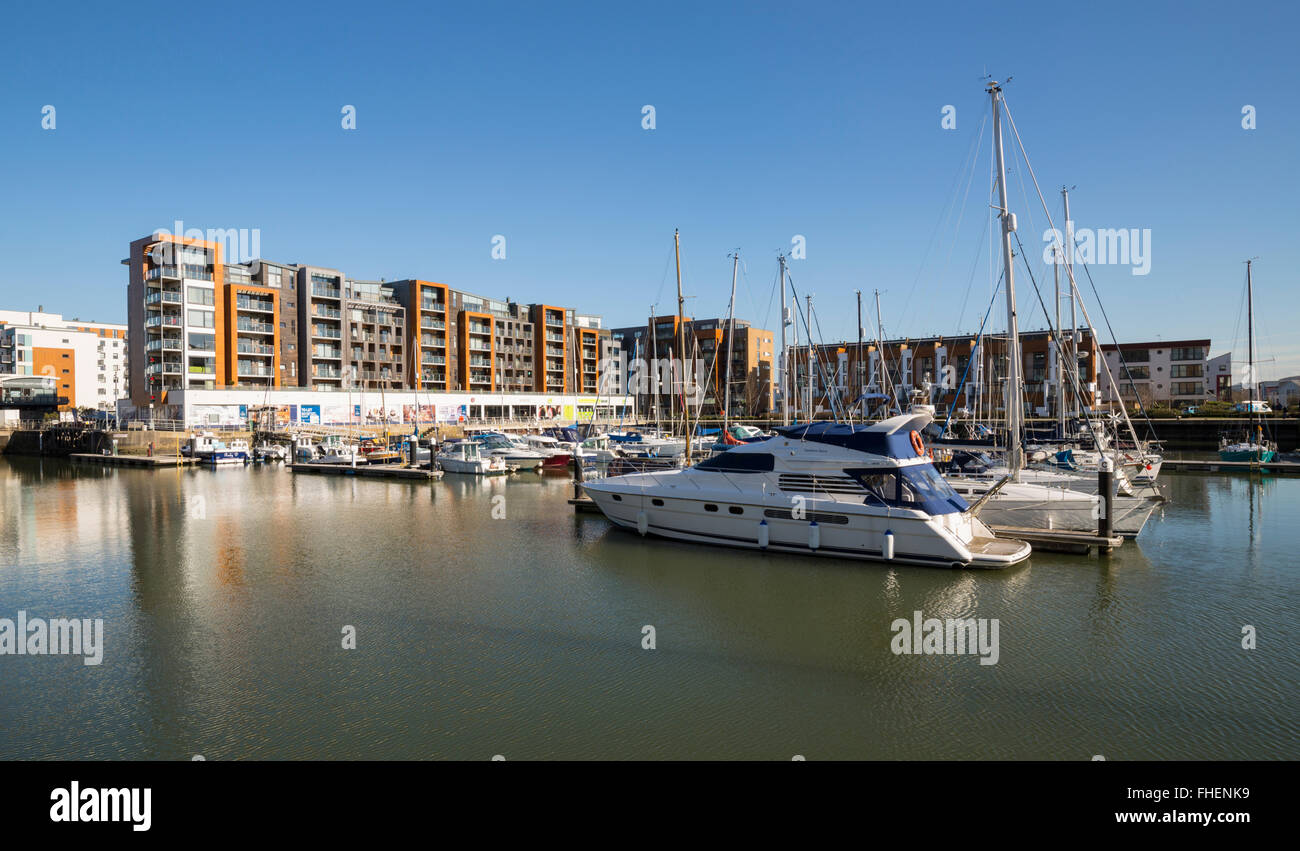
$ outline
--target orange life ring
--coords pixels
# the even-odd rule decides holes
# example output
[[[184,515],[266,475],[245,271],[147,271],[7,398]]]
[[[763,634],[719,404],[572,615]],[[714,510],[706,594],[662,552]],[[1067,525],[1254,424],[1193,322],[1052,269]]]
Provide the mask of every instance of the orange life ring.
[[[910,434],[910,438],[912,446],[917,456],[923,456],[925,453],[925,449],[920,435],[917,430],[912,430]]]

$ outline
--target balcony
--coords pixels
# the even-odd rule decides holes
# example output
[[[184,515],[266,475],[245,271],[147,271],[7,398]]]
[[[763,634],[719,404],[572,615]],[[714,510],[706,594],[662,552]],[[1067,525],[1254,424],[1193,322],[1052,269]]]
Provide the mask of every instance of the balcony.
[[[237,297],[236,302],[236,309],[241,310],[270,313],[274,313],[274,302],[271,300],[244,298]]]
[[[322,298],[339,299],[341,296],[341,291],[339,287],[332,287],[321,285],[313,284],[311,288],[311,295],[315,298]]]
[[[165,290],[152,293],[147,296],[145,302],[148,307],[160,306],[164,304],[169,304],[180,305],[183,301],[182,294],[178,291]]]
[[[151,340],[146,343],[146,351],[180,351],[182,348],[181,340],[176,338],[160,338]]]
[[[273,376],[274,372],[271,368],[263,364],[245,361],[239,361],[237,364],[237,375],[240,377],[264,377],[268,378]]]
[[[330,349],[323,348],[312,350],[312,358],[335,360],[342,361],[342,353],[341,349]]]
[[[317,326],[313,325],[311,331],[312,336],[320,338],[331,339],[341,339],[341,331],[337,328],[332,328],[324,326]]]
[[[421,358],[421,363],[436,365],[445,365],[447,359],[443,356],[434,355]]]
[[[446,327],[446,321],[441,319],[436,319],[429,317],[421,317],[420,327],[425,328],[439,330],[444,330]]]
[[[244,342],[240,341],[237,346],[236,351],[240,354],[265,355],[269,356],[274,354],[274,347],[267,345],[261,345],[249,342]]]
[[[322,378],[331,378],[336,379],[341,378],[341,368],[319,365],[312,368],[312,373],[313,377]]]
[[[146,365],[145,375],[157,375],[174,374],[178,375],[182,373],[182,365],[180,361],[163,361],[165,362]]]
[[[270,323],[262,323],[250,320],[239,319],[236,324],[237,330],[242,332],[255,333],[273,334],[275,329],[274,325]]]
[[[152,316],[146,319],[145,325],[146,329],[150,329],[164,327],[174,327],[178,328],[182,326],[182,319],[178,316],[165,315],[161,316]]]
[[[179,268],[175,265],[159,265],[149,269],[146,275],[146,281],[173,280],[180,280]]]
[[[491,346],[487,343],[476,341],[471,341],[467,344],[469,349],[475,351],[484,351],[491,352]]]
[[[424,312],[430,312],[445,313],[445,304],[437,301],[421,301],[420,311]]]
[[[337,308],[331,308],[313,304],[312,315],[318,317],[338,319],[341,318],[341,310]]]
[[[483,336],[490,336],[491,332],[491,326],[486,324],[474,323],[470,323],[468,326],[468,333]]]

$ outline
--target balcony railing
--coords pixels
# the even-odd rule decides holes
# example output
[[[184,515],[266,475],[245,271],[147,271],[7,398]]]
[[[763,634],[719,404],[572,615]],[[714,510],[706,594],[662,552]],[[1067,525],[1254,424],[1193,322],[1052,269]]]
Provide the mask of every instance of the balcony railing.
[[[267,345],[258,345],[250,343],[239,343],[237,346],[237,353],[243,354],[266,355],[274,355],[274,347]]]
[[[312,335],[320,338],[337,339],[341,339],[341,333],[339,329],[322,326],[312,326]]]
[[[166,279],[179,280],[180,276],[176,265],[161,265],[150,268],[147,273],[146,279],[150,281]]]
[[[274,313],[274,302],[269,300],[254,299],[246,298],[236,298],[236,308],[240,310],[245,310],[265,312],[270,313]]]
[[[146,297],[146,305],[171,304],[181,304],[183,300],[180,292],[174,291],[163,291],[150,294]]]
[[[313,285],[311,289],[311,296],[316,297],[340,299],[340,288],[317,285]]]
[[[274,333],[274,325],[270,323],[260,323],[242,319],[237,321],[236,326],[237,330],[253,333]]]
[[[313,307],[312,314],[313,316],[336,319],[341,318],[341,310],[337,308],[330,308],[317,305]]]
[[[250,362],[241,361],[237,363],[237,374],[242,377],[244,376],[257,377],[271,377],[273,374],[273,370],[261,364],[257,364]]]
[[[183,324],[181,318],[177,316],[153,316],[146,319],[145,328],[151,328],[163,326],[170,327],[179,327]]]
[[[161,338],[152,340],[146,343],[146,351],[180,351],[182,347],[181,340],[172,338]]]

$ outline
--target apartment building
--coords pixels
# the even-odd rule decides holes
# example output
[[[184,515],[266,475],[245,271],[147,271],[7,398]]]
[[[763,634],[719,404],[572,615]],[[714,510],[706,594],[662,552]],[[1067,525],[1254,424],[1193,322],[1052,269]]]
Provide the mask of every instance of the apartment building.
[[[569,340],[572,324],[571,318],[572,312],[560,307],[542,304],[531,305],[531,317],[534,327],[534,353],[535,373],[534,390],[540,392],[564,393],[568,391],[570,384],[569,361]]]
[[[596,393],[600,389],[601,357],[612,345],[599,317],[558,306],[497,300],[452,288],[446,284],[411,278],[392,282],[352,279],[336,268],[259,260],[236,264],[224,263],[222,243],[160,233],[131,242],[128,289],[128,327],[140,329],[127,361],[139,376],[129,385],[133,405],[163,404],[169,390],[301,388],[316,391],[412,389],[431,393],[468,392]]]
[[[1231,359],[1215,359],[1214,370],[1210,368],[1209,354],[1211,343],[1209,339],[1128,343],[1102,346],[1106,365],[1114,382],[1106,381],[1105,398],[1108,402],[1121,401],[1128,406],[1183,408],[1203,403],[1207,398],[1219,398],[1220,376],[1226,376],[1229,393],[1231,388]]]
[[[947,337],[907,338],[859,344],[855,341],[789,348],[790,408],[793,415],[805,418],[830,415],[861,400],[870,411],[883,396],[912,400],[916,391],[922,391],[928,403],[943,406],[957,405],[973,410],[979,405],[995,417],[1005,416],[1005,386],[1009,370],[1008,341],[1005,335],[958,335]],[[1058,385],[1056,342],[1048,330],[1021,332],[1022,379],[1029,413],[1045,417],[1052,413]],[[1079,329],[1072,354],[1077,356],[1077,381],[1065,380],[1061,389],[1069,395],[1077,387],[1085,406],[1096,407],[1101,399],[1098,389],[1100,354],[1090,329]]]
[[[128,374],[126,325],[88,322],[41,311],[22,311],[2,310],[0,314],[0,374],[46,376],[54,378],[56,395],[68,399],[63,408],[90,408],[112,411],[117,400],[127,393]]]

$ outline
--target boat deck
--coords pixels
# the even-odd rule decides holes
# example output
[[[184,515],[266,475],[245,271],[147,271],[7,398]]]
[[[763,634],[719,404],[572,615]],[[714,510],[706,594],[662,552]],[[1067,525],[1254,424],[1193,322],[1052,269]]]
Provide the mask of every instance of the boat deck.
[[[966,545],[973,554],[989,556],[1012,556],[1020,551],[1023,540],[1009,535],[1001,538],[975,537]]]
[[[1034,550],[1079,554],[1086,554],[1095,549],[1100,552],[1108,553],[1123,544],[1123,536],[1102,537],[1091,532],[1054,529],[1056,530],[1000,526],[990,526],[991,530],[1001,539],[1029,542]]]

